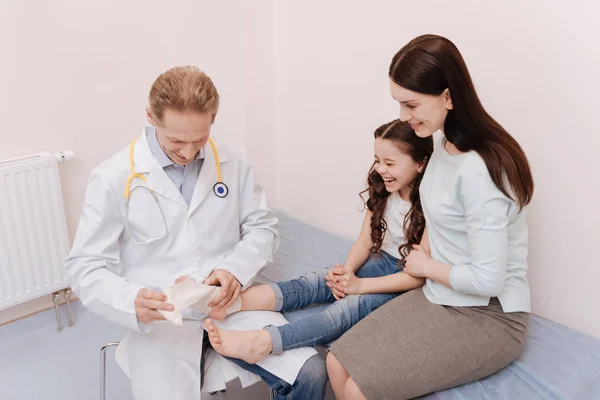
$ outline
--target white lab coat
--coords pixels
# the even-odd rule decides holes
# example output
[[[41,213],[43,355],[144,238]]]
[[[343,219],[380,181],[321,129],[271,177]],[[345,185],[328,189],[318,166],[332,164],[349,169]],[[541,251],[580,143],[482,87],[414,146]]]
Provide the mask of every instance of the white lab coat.
[[[153,156],[143,133],[136,142],[134,153],[134,171],[147,177],[146,185],[157,194],[168,225],[167,237],[149,244],[135,245],[129,242],[124,223],[126,182],[130,174],[128,146],[92,171],[74,243],[66,263],[73,290],[89,310],[130,329],[117,351],[117,360],[132,380],[132,389],[135,400],[171,399],[180,400],[200,399],[200,359],[203,333],[200,321],[186,320],[181,328],[166,322],[148,324],[138,323],[134,308],[134,300],[139,290],[145,286],[159,291],[173,284],[178,276],[189,275],[200,281],[217,268],[229,270],[246,288],[271,260],[278,245],[277,218],[269,209],[263,189],[255,182],[253,171],[242,152],[231,151],[217,142],[223,181],[229,188],[229,196],[219,199],[212,191],[217,179],[216,161],[209,143],[204,150],[205,157],[189,207],[181,194]],[[224,389],[226,382],[238,376],[245,387],[260,379],[212,351],[207,357],[208,370],[202,392]],[[152,196],[136,196],[131,197],[129,220],[133,233],[143,233],[144,237],[159,237],[162,231],[161,217]],[[258,364],[275,375],[292,383],[305,361],[316,353],[313,349],[296,349],[266,359]],[[278,313],[258,311],[236,313],[221,323],[225,328],[241,330],[259,329],[268,324],[281,325],[287,321]],[[137,178],[132,181],[132,188],[145,184]]]

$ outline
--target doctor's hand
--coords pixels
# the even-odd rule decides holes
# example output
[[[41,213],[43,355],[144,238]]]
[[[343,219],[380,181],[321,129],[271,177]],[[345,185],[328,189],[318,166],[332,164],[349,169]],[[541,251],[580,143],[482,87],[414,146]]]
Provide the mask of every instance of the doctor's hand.
[[[239,296],[241,291],[241,284],[235,277],[235,276],[228,271],[220,269],[216,269],[212,273],[204,282],[204,284],[215,286],[221,286],[221,290],[218,296],[217,296],[207,305],[217,311],[223,308],[227,308],[231,306]]]
[[[166,303],[167,297],[163,293],[152,290],[148,288],[143,288],[138,291],[136,299],[134,300],[135,310],[137,318],[140,322],[149,323],[155,320],[162,320],[166,319],[156,310],[173,311],[174,308],[172,304]]]

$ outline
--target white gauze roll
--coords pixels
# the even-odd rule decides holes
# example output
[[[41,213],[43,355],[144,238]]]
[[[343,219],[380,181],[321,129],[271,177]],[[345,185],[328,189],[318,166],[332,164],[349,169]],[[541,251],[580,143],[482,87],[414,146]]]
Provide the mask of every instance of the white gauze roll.
[[[219,295],[222,287],[206,285],[199,283],[192,279],[187,279],[168,288],[163,292],[167,297],[166,301],[174,306],[174,311],[168,311],[158,310],[167,319],[177,325],[183,325],[183,320],[180,310],[188,307],[192,307],[208,315],[212,309],[208,305],[213,299]],[[239,295],[235,302],[226,310],[228,314],[236,312],[241,309],[241,299]]]

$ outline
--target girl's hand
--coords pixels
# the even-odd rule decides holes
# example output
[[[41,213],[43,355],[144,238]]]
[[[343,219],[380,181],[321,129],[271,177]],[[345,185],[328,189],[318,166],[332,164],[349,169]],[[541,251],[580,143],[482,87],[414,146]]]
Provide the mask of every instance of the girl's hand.
[[[338,284],[342,286],[343,292],[347,295],[360,294],[361,281],[360,277],[359,279],[352,270],[338,266],[331,271],[336,277]]]
[[[345,292],[344,294],[343,287],[337,282],[337,276],[332,272],[338,268],[343,268],[337,263],[333,269],[329,270],[325,278],[326,280],[326,286],[331,290],[333,295],[336,300],[340,300],[340,299],[345,297]]]
[[[420,245],[414,244],[413,248],[406,259],[404,268],[404,272],[414,277],[421,278],[426,278],[425,269],[425,265],[427,261],[431,259],[430,254]]]

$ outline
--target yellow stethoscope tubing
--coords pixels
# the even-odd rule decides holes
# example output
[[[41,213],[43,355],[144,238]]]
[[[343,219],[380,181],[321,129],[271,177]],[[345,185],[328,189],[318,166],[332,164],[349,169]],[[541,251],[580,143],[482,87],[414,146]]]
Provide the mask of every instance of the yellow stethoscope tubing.
[[[209,142],[212,148],[215,159],[215,161],[217,172],[217,177],[218,183],[223,183],[222,178],[221,172],[220,161],[217,149],[213,139],[209,137]]]
[[[136,174],[134,171],[134,159],[133,157],[135,144],[138,138],[135,138],[131,144],[129,152],[129,157],[130,175],[126,182],[125,195],[125,200],[129,200],[131,185],[132,180],[135,178],[140,178],[145,184],[147,180],[145,176],[141,174]],[[149,189],[151,192],[153,190]]]
[[[147,180],[145,176],[141,174],[134,172],[134,149],[137,138],[135,138],[130,145],[129,156],[130,175],[127,180],[126,184],[125,193],[125,199],[129,200],[132,179],[136,178],[140,178],[145,184]],[[223,184],[219,157],[217,149],[214,141],[211,136],[209,140],[215,158],[215,162],[217,171],[217,175],[218,183]],[[152,192],[152,189],[148,189]]]

